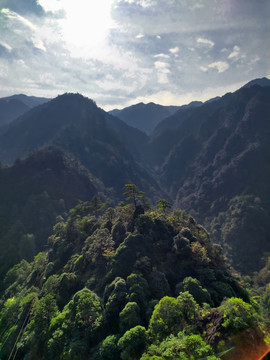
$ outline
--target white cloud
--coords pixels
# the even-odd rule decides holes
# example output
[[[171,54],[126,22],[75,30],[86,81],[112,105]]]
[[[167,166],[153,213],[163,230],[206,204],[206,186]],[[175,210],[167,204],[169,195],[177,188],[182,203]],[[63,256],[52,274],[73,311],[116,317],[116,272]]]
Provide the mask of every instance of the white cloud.
[[[210,40],[205,38],[200,37],[196,39],[197,43],[200,44],[205,45],[210,48],[212,48],[215,44],[214,42]]]
[[[218,62],[214,62],[208,65],[208,68],[213,68],[217,70],[219,74],[220,73],[221,73],[225,71],[229,68],[229,64],[227,62],[223,61],[216,61]]]
[[[157,71],[157,80],[159,84],[166,84],[170,81],[168,79],[168,75],[170,72],[169,67],[170,65],[168,63],[160,61],[156,61],[154,64]]]
[[[8,66],[4,64],[1,64],[0,62],[0,77],[2,78],[6,78],[8,74]]]
[[[165,70],[166,68],[166,71],[169,66],[169,64],[165,62],[159,61],[157,61],[154,63],[156,68],[159,69]]]
[[[166,58],[166,59],[170,58],[170,56],[166,54],[162,53],[154,55],[154,58]]]
[[[36,28],[36,26],[34,24],[24,17],[11,10],[7,8],[3,8],[5,9],[0,10],[0,13],[4,15],[10,19],[16,20],[18,21],[32,30],[35,30]]]
[[[238,58],[240,54],[240,47],[236,45],[233,47],[233,51],[229,54],[228,59]]]
[[[253,64],[254,64],[261,60],[261,58],[257,55],[252,59],[251,59],[250,63]]]
[[[8,44],[5,42],[0,40],[0,45],[4,47],[4,48],[10,52],[12,49],[12,47]]]
[[[218,85],[222,94],[225,87],[233,83],[249,80],[269,73],[268,49],[265,35],[269,28],[266,11],[259,12],[257,3],[246,5],[246,0],[241,0],[227,7],[224,0],[221,5],[217,1],[209,2],[202,0],[191,1],[183,0],[83,0],[77,2],[70,0],[5,0],[6,9],[0,10],[0,41],[2,45],[0,53],[0,67],[1,85],[0,92],[11,91],[51,97],[58,93],[68,91],[77,91],[95,99],[102,106],[117,104],[124,104],[141,96],[160,103],[165,90],[168,97],[172,94],[176,95],[171,102],[180,104],[183,94],[192,93],[191,101],[205,94],[206,85],[214,91]],[[37,1],[46,11],[37,11],[34,5]],[[218,84],[218,80],[222,80],[222,84]],[[223,72],[226,76],[218,75]],[[261,0],[266,4],[268,0]],[[194,87],[198,93],[193,92]]]
[[[168,50],[173,54],[177,54],[179,52],[179,48],[177,47],[175,47]]]
[[[46,48],[42,40],[36,36],[32,36],[31,38],[32,42],[35,47],[36,48],[45,52],[46,52]]]
[[[207,72],[208,68],[203,66],[200,66],[200,70],[204,72]]]

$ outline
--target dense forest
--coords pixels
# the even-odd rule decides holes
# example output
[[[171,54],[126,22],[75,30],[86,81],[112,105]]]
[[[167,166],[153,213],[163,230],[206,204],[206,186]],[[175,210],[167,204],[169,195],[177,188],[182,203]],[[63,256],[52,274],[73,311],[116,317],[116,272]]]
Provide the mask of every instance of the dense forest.
[[[267,308],[270,297],[270,289],[265,289],[260,298],[245,288],[246,284],[227,264],[218,245],[212,243],[206,230],[182,210],[172,210],[168,200],[160,199],[154,207],[150,207],[143,193],[135,185],[127,184],[124,189],[125,201],[115,207],[110,207],[96,196],[90,201],[80,203],[70,211],[65,218],[59,218],[49,239],[49,249],[37,254],[32,262],[22,261],[7,272],[2,288],[0,324],[1,340],[1,359],[143,359],[212,359],[252,359],[266,349],[265,339],[270,320]],[[268,268],[264,275],[269,276]],[[257,286],[257,292],[263,291]],[[263,279],[262,273],[258,282]]]
[[[31,359],[155,360],[194,359],[256,360],[270,347],[270,244],[269,239],[270,225],[270,160],[270,96],[269,79],[258,79],[236,91],[203,103],[196,102],[180,107],[163,107],[153,104],[135,106],[106,113],[91,100],[80,95],[67,93],[52,100],[22,96],[0,99],[0,219],[0,360]],[[148,118],[150,127],[143,131]]]

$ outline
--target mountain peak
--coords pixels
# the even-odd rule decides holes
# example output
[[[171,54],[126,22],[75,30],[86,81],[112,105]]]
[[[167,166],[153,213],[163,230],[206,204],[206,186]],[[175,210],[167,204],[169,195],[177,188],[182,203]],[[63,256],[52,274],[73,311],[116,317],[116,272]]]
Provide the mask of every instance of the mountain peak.
[[[255,85],[262,86],[260,87],[270,86],[270,80],[268,78],[264,77],[263,78],[259,78],[252,80],[243,86],[244,88],[248,88]]]

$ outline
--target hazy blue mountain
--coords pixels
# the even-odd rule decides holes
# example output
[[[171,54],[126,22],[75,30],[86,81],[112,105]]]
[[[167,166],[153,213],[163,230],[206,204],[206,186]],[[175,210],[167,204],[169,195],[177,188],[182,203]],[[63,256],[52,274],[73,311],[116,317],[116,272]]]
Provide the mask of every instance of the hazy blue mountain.
[[[148,138],[138,130],[130,127],[120,120],[115,118],[96,106],[93,101],[78,94],[64,94],[44,104],[34,108],[13,122],[2,131],[0,138],[0,160],[5,163],[11,163],[18,157],[25,157],[31,149],[36,149],[42,146],[50,144],[56,145],[66,150],[72,154],[98,178],[108,187],[114,189],[119,196],[125,183],[135,183],[144,190],[152,188],[158,191],[159,187],[153,178],[135,159],[140,157],[139,152],[140,147]]]
[[[262,87],[269,86],[270,86],[270,80],[268,78],[264,77],[262,78],[255,79],[251,81],[244,85],[244,87],[252,87],[250,86],[257,85]]]
[[[32,108],[36,106],[40,105],[50,100],[46,98],[44,98],[31,96],[27,96],[23,94],[19,94],[17,95],[13,95],[8,97],[0,98],[0,126],[7,124],[11,122],[20,116],[24,114]]]
[[[49,101],[50,99],[48,98],[32,96],[28,96],[23,94],[16,94],[11,96],[2,98],[3,99],[7,101],[13,100],[15,99],[20,101],[30,108],[37,106]]]
[[[140,103],[127,107],[121,110],[117,109],[109,111],[110,114],[116,116],[125,122],[129,125],[134,127],[146,133],[146,134],[150,134],[158,123],[165,118],[171,115],[177,111],[181,107],[177,106],[163,106],[152,102],[147,104]]]
[[[29,106],[17,99],[10,99],[8,100],[4,99],[0,99],[0,126],[9,123],[21,115],[27,112],[30,108]]]

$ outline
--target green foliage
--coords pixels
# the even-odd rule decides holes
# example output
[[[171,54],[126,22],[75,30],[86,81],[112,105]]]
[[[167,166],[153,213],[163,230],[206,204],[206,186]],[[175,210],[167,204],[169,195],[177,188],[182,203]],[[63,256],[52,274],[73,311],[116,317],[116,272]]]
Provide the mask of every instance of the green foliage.
[[[149,335],[153,341],[161,341],[165,338],[171,334],[177,334],[183,327],[183,318],[182,309],[180,304],[178,300],[174,298],[166,296],[167,297],[163,297],[155,307],[150,320],[149,327]]]
[[[165,215],[167,215],[168,211],[170,210],[172,205],[171,204],[170,202],[164,199],[160,199],[159,201],[158,199],[157,205],[157,209],[163,213]]]
[[[156,270],[150,274],[149,282],[149,286],[154,298],[159,299],[160,299],[164,296],[169,293],[169,289],[170,289],[168,281],[164,273]]]
[[[137,326],[133,328],[129,330],[120,338],[118,342],[118,346],[120,351],[120,356],[122,360],[136,360],[143,354],[146,343],[146,329],[141,326]]]
[[[120,354],[119,355],[119,350],[117,345],[118,341],[118,337],[115,335],[108,335],[102,342],[99,346],[97,351],[96,352],[96,359],[99,360],[119,360]]]
[[[233,332],[238,332],[247,329],[256,325],[257,321],[256,315],[255,311],[250,304],[246,303],[241,299],[237,298],[230,298],[223,303],[219,308],[224,318],[223,327]]]
[[[34,313],[32,323],[30,327],[35,329],[36,337],[43,341],[47,339],[49,326],[52,318],[56,316],[58,312],[58,308],[56,304],[56,302],[52,295],[48,294],[42,298],[36,303],[33,311]]]
[[[213,355],[213,350],[210,345],[207,345],[203,340],[201,336],[196,334],[188,335],[183,331],[176,335],[170,335],[158,345],[150,345],[147,351],[141,358],[141,360],[157,360],[161,359],[168,360],[186,360],[198,358],[198,357],[203,358],[207,357],[207,359],[216,360],[220,359]]]
[[[186,277],[183,281],[183,282],[177,285],[177,291],[182,291],[180,292],[188,291],[193,297],[196,302],[200,305],[204,304],[202,303],[207,303],[212,304],[212,301],[210,296],[207,290],[203,288],[202,288],[201,284],[198,280],[191,277]]]
[[[204,230],[185,214],[167,216],[151,210],[134,218],[134,207],[129,204],[127,214],[122,207],[98,217],[86,213],[91,210],[81,203],[79,207],[70,213],[66,220],[59,218],[49,242],[53,246],[49,251],[37,254],[31,264],[23,260],[6,274],[0,305],[1,359],[6,360],[29,310],[31,315],[24,332],[17,344],[19,358],[61,359],[100,360],[139,359],[142,354],[144,359],[190,359],[189,347],[198,358],[213,353],[198,335],[202,333],[206,340],[212,336],[222,340],[223,334],[234,334],[249,326],[259,329],[258,325],[261,320],[255,313],[261,311],[258,306],[242,303],[235,310],[228,299],[217,309],[211,309],[212,301],[218,307],[224,298],[236,295],[250,301],[225,265],[217,267],[215,251]],[[260,302],[268,305],[268,296],[266,292]],[[216,314],[218,321],[212,326],[211,314]],[[129,225],[135,223],[134,229]],[[252,317],[247,316],[251,310]]]
[[[140,311],[139,307],[136,302],[128,302],[125,306],[123,310],[119,313],[119,321],[120,319],[119,325],[121,333],[124,333],[131,328],[140,325],[141,321],[140,316]]]
[[[126,281],[128,289],[128,293],[127,298],[129,302],[134,302],[138,304],[140,308],[141,313],[144,313],[146,308],[147,308],[149,296],[150,295],[148,283],[141,275],[132,273],[128,276]]]
[[[132,184],[125,184],[124,188],[124,192],[123,194],[126,198],[127,201],[131,201],[136,208],[137,205],[139,200],[143,199],[144,195],[144,192],[139,190],[136,185]]]

